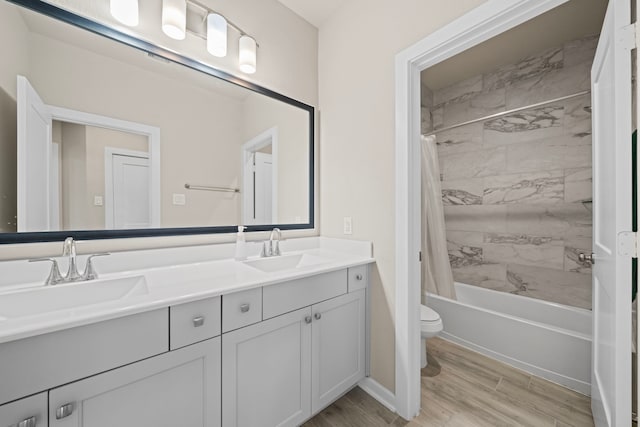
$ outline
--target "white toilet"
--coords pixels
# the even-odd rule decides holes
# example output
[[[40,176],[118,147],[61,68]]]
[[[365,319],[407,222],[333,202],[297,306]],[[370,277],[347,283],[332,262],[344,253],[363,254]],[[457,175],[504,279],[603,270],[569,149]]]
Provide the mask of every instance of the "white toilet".
[[[427,366],[426,340],[438,335],[443,329],[443,323],[438,313],[432,309],[424,305],[421,305],[421,367],[423,368]]]

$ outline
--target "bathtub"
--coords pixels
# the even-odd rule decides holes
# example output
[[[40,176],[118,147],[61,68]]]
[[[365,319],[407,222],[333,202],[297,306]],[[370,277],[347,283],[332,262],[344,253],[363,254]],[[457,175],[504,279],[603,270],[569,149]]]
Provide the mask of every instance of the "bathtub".
[[[457,301],[426,293],[427,305],[439,313],[443,321],[444,329],[442,337],[540,377],[565,386],[586,395],[590,395],[591,361],[591,311],[460,283],[455,283]]]

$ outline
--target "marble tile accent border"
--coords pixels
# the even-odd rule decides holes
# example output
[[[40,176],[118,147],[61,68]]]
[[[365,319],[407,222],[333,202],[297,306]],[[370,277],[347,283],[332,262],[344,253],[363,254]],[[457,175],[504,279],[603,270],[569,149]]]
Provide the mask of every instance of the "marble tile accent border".
[[[506,104],[507,110],[537,103],[576,93],[582,91],[590,89],[590,63],[582,63],[574,66],[555,69],[545,74],[518,81],[507,87],[506,98]]]
[[[484,184],[482,178],[470,179],[451,181],[443,181],[441,184],[443,205],[478,205],[483,203],[483,198]]]
[[[553,236],[565,239],[572,237],[592,237],[592,212],[581,204],[560,204],[556,206],[530,205],[507,205],[507,211],[506,228],[508,233]]]
[[[479,150],[483,148],[483,123],[476,123],[447,131],[440,132],[436,136],[438,147],[438,153],[452,153]]]
[[[441,89],[434,92],[433,102],[436,106],[452,102],[458,102],[467,100],[476,94],[482,91],[483,83],[482,75],[478,76],[475,76],[447,87]]]
[[[497,147],[497,148],[456,153],[448,153],[439,156],[440,168],[445,180],[453,180],[466,178],[481,177],[495,175],[502,173],[506,169],[507,163],[507,152],[506,147]]]
[[[512,293],[574,306],[589,309],[591,308],[591,275],[528,266],[508,264],[507,269],[507,281],[518,290],[512,292]]]
[[[437,137],[447,238],[447,248],[455,280],[465,283],[581,307],[590,307],[591,265],[578,262],[578,253],[591,251],[592,207],[582,202],[592,199],[591,96],[584,95],[439,133]],[[572,94],[590,88],[590,70],[598,38],[594,36],[567,43],[437,91],[422,100],[433,104],[422,126],[439,129],[496,113]]]
[[[455,281],[500,291],[511,292],[517,289],[506,280],[507,269],[506,264],[494,263],[483,263],[479,265],[465,266],[457,268],[452,268],[453,276]]]
[[[546,139],[511,145],[507,147],[506,158],[506,170],[512,173],[516,173],[540,171],[545,171],[574,168],[591,167],[592,163],[591,144],[584,144],[574,145],[572,138],[565,135],[559,137]]]
[[[483,204],[554,204],[564,202],[564,183],[565,179],[563,171],[554,171],[550,172],[541,172],[529,174],[524,174],[502,175],[484,178],[484,191],[482,201]]]
[[[546,237],[523,235],[488,233],[485,237],[482,247],[483,259],[488,262],[499,262],[511,264],[515,264],[535,266],[543,266],[555,269],[562,270],[564,265],[564,242],[550,237]]]
[[[501,205],[466,205],[464,206],[459,205],[455,206],[444,206],[445,218],[445,222],[448,234],[450,230],[457,231],[497,232],[507,232],[508,211],[507,206]]]
[[[533,78],[540,78],[551,71],[562,68],[563,66],[564,51],[562,47],[558,47],[544,51],[539,54],[527,57],[515,63],[504,66],[491,73],[485,74],[484,79],[484,89],[489,90],[496,89],[512,85],[520,81]]]
[[[557,127],[561,127],[563,123],[564,111],[564,106],[551,105],[529,110],[522,111],[484,122],[484,129],[505,133],[522,132],[530,131],[544,128]]]
[[[574,203],[592,200],[592,168],[580,168],[578,169],[570,169],[565,171],[564,187],[565,185],[564,201],[568,203]]]
[[[477,266],[483,264],[483,254],[481,246],[483,242],[483,234],[476,232],[459,232],[453,231],[447,233],[447,247],[450,261],[452,268],[458,268],[468,266]]]

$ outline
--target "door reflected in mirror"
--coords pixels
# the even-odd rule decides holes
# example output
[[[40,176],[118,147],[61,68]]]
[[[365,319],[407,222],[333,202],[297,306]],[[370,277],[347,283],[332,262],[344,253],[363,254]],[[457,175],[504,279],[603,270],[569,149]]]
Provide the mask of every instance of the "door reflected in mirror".
[[[0,74],[0,150],[2,154],[0,178],[0,233],[76,230],[146,229],[248,225],[305,224],[310,223],[310,176],[312,108],[283,97],[276,98],[225,81],[2,0],[0,4],[0,46],[8,59]]]

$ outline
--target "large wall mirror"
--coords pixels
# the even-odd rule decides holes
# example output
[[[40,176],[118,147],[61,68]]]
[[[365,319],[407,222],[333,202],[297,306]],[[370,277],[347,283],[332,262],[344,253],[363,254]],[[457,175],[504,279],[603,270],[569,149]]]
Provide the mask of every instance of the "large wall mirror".
[[[247,82],[41,1],[0,1],[0,48],[3,57],[0,67],[0,243],[10,243],[59,240],[67,236],[90,239],[231,232],[240,224],[249,226],[249,231],[267,230],[277,226],[283,229],[313,228],[313,162],[314,108],[305,104]]]

